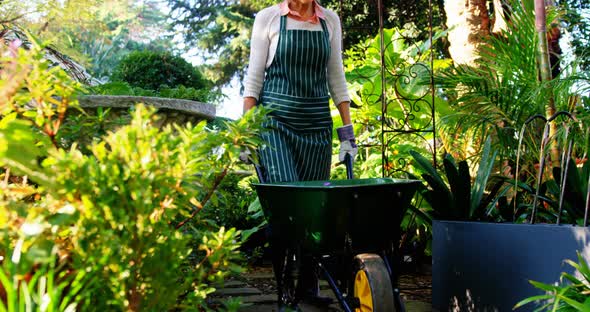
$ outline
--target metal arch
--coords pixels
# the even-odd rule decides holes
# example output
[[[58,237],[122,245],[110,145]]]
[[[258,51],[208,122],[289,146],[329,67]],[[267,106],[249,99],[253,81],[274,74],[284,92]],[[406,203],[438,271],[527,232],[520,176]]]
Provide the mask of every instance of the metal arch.
[[[435,166],[437,150],[436,143],[436,116],[434,76],[433,21],[433,5],[432,0],[428,0],[428,39],[430,43],[428,59],[422,62],[395,64],[395,68],[386,58],[386,51],[393,42],[386,43],[384,38],[385,22],[384,18],[387,10],[384,6],[384,0],[370,0],[363,4],[366,12],[352,12],[348,14],[356,14],[377,15],[378,25],[366,24],[350,28],[367,32],[368,35],[377,35],[374,31],[377,25],[380,40],[379,44],[381,60],[380,81],[382,88],[374,87],[363,94],[367,105],[381,105],[380,121],[381,125],[380,143],[382,164],[381,165],[382,176],[394,176],[408,171],[410,155],[396,155],[396,148],[390,148],[390,143],[395,142],[396,138],[404,137],[403,142],[412,142],[422,149],[430,152]],[[419,70],[430,76],[429,86],[425,87],[424,92],[417,95],[405,92],[404,87],[412,84],[413,80],[418,78]],[[344,11],[344,0],[339,0],[341,21],[347,20],[347,15]],[[391,112],[394,107],[399,109],[395,117]],[[412,42],[412,38],[404,38],[405,42]],[[344,33],[347,30],[343,22]]]

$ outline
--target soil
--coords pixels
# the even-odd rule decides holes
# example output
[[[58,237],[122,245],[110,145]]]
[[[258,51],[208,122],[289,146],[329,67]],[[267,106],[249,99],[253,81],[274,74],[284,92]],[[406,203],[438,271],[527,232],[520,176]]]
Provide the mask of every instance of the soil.
[[[404,299],[405,300],[409,300],[425,302],[430,303],[432,302],[432,281],[430,273],[426,274],[420,273],[407,273],[401,275],[399,279],[400,291]]]

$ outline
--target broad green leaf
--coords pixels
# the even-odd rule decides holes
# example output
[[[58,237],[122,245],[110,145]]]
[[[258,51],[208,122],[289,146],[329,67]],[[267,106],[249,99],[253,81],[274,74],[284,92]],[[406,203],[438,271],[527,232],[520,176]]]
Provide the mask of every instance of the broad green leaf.
[[[480,204],[487,185],[488,180],[492,171],[494,162],[496,156],[496,152],[493,152],[490,156],[491,143],[491,139],[492,138],[488,137],[485,142],[477,173],[472,190],[471,199],[470,212],[473,213],[478,208]]]

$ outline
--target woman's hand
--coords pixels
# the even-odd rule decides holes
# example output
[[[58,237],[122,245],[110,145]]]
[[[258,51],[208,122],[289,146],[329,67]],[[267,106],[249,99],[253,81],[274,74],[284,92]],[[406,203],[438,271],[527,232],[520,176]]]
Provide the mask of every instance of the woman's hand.
[[[350,115],[350,102],[346,101],[338,104],[337,108],[338,108],[342,121],[344,126],[336,129],[340,143],[339,161],[344,161],[346,153],[349,154],[353,160],[357,154],[358,150],[355,140],[355,137],[351,120]]]
[[[353,161],[358,152],[358,149],[355,140],[354,132],[352,124],[349,124],[342,127],[337,128],[337,134],[340,141],[339,162],[344,162],[346,154],[349,154]]]
[[[252,97],[244,97],[243,104],[243,113],[247,112],[249,110],[255,106],[257,101],[256,98]]]

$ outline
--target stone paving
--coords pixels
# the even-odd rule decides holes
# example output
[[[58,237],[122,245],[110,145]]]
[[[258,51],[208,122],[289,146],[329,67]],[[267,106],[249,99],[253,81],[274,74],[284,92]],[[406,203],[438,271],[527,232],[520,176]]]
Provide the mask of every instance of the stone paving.
[[[271,287],[267,287],[270,283],[274,283],[274,276],[271,268],[265,268],[254,272],[249,272],[242,274],[239,278],[230,280],[225,283],[223,288],[213,294],[213,298],[240,298],[244,306],[239,310],[243,312],[271,312],[278,311],[276,301],[276,295]],[[402,289],[402,295],[405,299],[406,311],[411,312],[432,312],[431,304],[424,299],[420,300],[412,299],[416,296],[412,294],[410,288],[407,292]],[[299,306],[302,312],[337,312],[342,311],[335,299],[335,303],[326,308],[319,308],[311,305],[301,304]],[[320,283],[322,296],[326,296],[335,298],[331,290],[326,282],[322,280]]]

